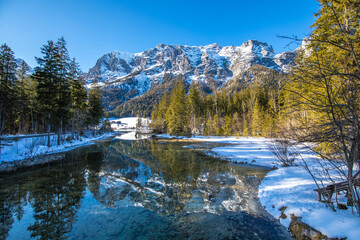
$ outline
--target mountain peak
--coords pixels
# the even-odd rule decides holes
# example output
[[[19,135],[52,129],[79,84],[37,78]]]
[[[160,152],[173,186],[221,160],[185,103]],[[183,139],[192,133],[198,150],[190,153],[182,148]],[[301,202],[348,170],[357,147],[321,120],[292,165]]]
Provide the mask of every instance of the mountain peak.
[[[269,45],[267,43],[258,41],[259,40],[251,39],[247,41],[242,44],[241,46],[247,47],[250,46],[264,46],[269,47]]]
[[[161,49],[163,49],[167,47],[168,46],[170,45],[166,44],[161,43],[159,44],[154,48]]]
[[[221,46],[217,43],[214,43],[204,46],[204,48],[222,48],[222,46]]]
[[[241,49],[243,53],[248,54],[254,54],[262,58],[274,58],[275,55],[272,46],[267,44],[268,43],[261,42],[257,40],[249,40],[245,42],[238,48]]]
[[[237,78],[247,71],[254,65],[260,65],[266,68],[270,68],[276,71],[285,72],[289,69],[293,55],[291,54],[278,55],[276,59],[272,46],[256,40],[248,40],[238,47],[230,46],[223,47],[216,43],[204,46],[195,46],[177,45],[159,44],[155,47],[140,53],[133,54],[116,51],[107,54],[100,58],[94,67],[90,69],[86,77],[89,84],[96,78],[100,79],[101,86],[106,89],[111,96],[117,96],[117,101],[110,100],[106,102],[110,110],[118,105],[143,94],[151,89],[161,87],[163,79],[167,79],[164,83],[168,82],[169,78],[178,76],[188,83],[195,81],[204,85],[210,84],[217,87],[221,86],[230,80]]]

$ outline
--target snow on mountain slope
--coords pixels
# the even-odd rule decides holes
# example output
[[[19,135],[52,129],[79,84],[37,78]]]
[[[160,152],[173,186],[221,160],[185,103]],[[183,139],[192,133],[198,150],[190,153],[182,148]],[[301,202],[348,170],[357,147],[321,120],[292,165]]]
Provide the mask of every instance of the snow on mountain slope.
[[[182,74],[187,82],[198,81],[204,84],[215,81],[217,86],[221,86],[230,79],[234,78],[256,64],[282,72],[288,72],[296,53],[283,53],[275,56],[273,48],[269,45],[255,40],[250,40],[239,46],[229,46],[223,47],[217,44],[213,44],[205,46],[168,45],[164,44],[160,44],[153,48],[136,54],[118,52],[118,51],[111,52],[99,58],[94,67],[90,69],[86,76],[89,88],[95,80],[103,89],[111,89],[111,93],[104,91],[113,96],[121,95],[122,100],[119,102],[125,102],[143,94],[151,89],[155,85],[160,85],[165,74],[179,75]]]

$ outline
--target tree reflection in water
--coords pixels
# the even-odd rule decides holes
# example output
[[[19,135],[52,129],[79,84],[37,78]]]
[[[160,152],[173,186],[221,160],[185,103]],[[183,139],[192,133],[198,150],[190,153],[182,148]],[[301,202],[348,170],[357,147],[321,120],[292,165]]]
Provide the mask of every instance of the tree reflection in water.
[[[78,227],[82,224],[76,219],[81,212],[82,220],[93,217],[104,227],[108,226],[109,218],[100,219],[91,212],[92,199],[101,204],[114,220],[122,217],[118,215],[114,216],[110,214],[126,213],[130,217],[122,216],[124,222],[130,222],[136,225],[147,224],[154,224],[149,228],[160,229],[173,229],[176,218],[184,220],[188,213],[200,213],[202,217],[207,211],[218,215],[228,211],[237,212],[244,210],[250,211],[256,195],[256,188],[267,171],[228,164],[188,149],[183,148],[183,144],[177,144],[171,143],[163,144],[142,140],[138,141],[114,141],[109,144],[100,144],[72,151],[64,155],[64,160],[49,165],[21,171],[0,177],[0,204],[1,238],[6,239],[11,234],[11,229],[17,221],[26,226],[29,236],[38,239],[61,239],[83,237],[87,234],[78,229],[73,228],[74,224]],[[140,231],[135,227],[124,225],[128,232],[123,232],[115,237],[126,236],[132,237]],[[174,236],[182,236],[180,232],[185,231],[180,223],[179,230],[174,230]],[[31,220],[21,221],[25,213],[34,215]],[[85,200],[88,205],[86,211],[80,211]],[[154,217],[159,221],[153,222],[143,216]],[[171,221],[161,216],[176,216]],[[119,228],[120,223],[113,226],[115,230]],[[85,198],[86,191],[92,194]],[[16,234],[11,237],[16,239]]]
[[[101,166],[103,154],[98,151],[84,152],[80,150],[71,152],[65,155],[62,161],[47,166],[43,166],[38,169],[32,169],[20,171],[14,174],[5,175],[0,178],[0,205],[1,235],[2,239],[6,239],[14,222],[15,218],[20,222],[25,212],[25,208],[28,204],[32,207],[34,221],[27,228],[33,238],[42,239],[64,239],[66,234],[72,231],[72,225],[76,218],[76,214],[78,210],[86,188],[85,169],[88,169],[90,173],[94,171],[99,171]]]

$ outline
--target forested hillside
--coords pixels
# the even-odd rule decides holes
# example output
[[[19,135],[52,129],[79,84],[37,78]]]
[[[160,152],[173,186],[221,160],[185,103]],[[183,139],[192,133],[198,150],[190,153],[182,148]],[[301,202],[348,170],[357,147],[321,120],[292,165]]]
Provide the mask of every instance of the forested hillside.
[[[265,136],[273,136],[280,116],[280,107],[282,103],[282,83],[274,84],[267,84],[256,82],[248,83],[241,87],[237,88],[238,81],[233,84],[237,87],[229,88],[225,88],[212,94],[206,94],[201,88],[199,84],[193,83],[187,93],[184,83],[181,80],[170,93],[166,93],[155,107],[151,117],[153,126],[160,132],[168,132],[174,135],[189,135],[193,134],[216,135],[224,135]],[[284,76],[278,78],[284,81]]]
[[[139,114],[146,116],[150,116],[154,106],[165,92],[169,92],[178,81],[182,80],[186,85],[186,90],[192,82],[197,82],[205,93],[213,93],[223,86],[235,85],[229,90],[241,88],[243,84],[259,80],[269,81],[266,84],[272,84],[274,77],[264,75],[272,75],[288,73],[292,65],[297,52],[285,52],[275,55],[273,48],[269,44],[249,39],[240,46],[222,46],[215,44],[204,46],[171,45],[161,44],[144,52],[133,54],[114,51],[101,57],[85,76],[89,87],[99,85],[103,95],[104,106],[114,116],[132,116]]]

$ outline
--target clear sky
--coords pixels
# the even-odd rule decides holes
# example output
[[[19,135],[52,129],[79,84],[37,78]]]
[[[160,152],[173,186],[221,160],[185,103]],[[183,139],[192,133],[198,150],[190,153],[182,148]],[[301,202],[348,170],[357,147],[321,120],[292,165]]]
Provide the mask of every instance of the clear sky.
[[[213,43],[217,43],[223,46],[233,45],[237,46],[250,39],[255,39],[272,45],[276,53],[294,49],[297,45],[285,46],[291,41],[278,38],[277,35],[296,36],[302,37],[310,32],[309,26],[314,22],[314,14],[319,8],[316,0],[303,0],[299,1],[289,0],[220,0],[216,1],[188,0],[174,1],[168,0],[42,0],[0,0],[0,44],[7,43],[15,53],[16,57],[22,58],[32,66],[36,66],[35,56],[41,56],[40,47],[45,44],[47,40],[56,40],[63,35],[68,43],[68,47],[71,56],[76,58],[84,72],[95,65],[97,59],[108,52],[116,50],[135,53],[152,48],[161,43],[179,45],[207,45]]]

